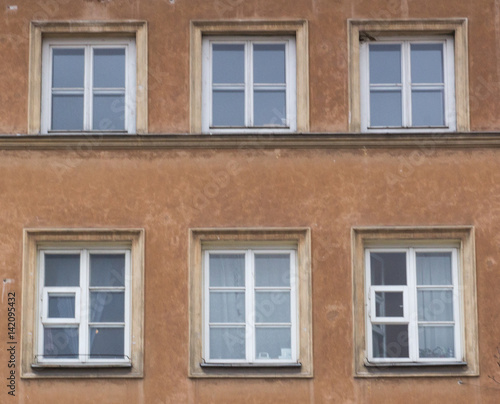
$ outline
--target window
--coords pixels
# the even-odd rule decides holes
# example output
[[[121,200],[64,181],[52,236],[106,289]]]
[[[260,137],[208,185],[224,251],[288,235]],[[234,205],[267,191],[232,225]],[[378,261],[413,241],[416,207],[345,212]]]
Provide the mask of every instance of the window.
[[[217,38],[205,37],[203,44],[203,82],[203,131],[208,132],[230,129],[234,131],[263,128],[277,130],[296,131],[295,40],[289,37],[279,38]]]
[[[40,318],[38,339],[39,343],[37,359],[39,363],[119,363],[130,364],[130,251],[109,249],[53,249],[45,248],[40,251],[39,263],[40,285],[39,310]]]
[[[231,134],[263,132],[272,133],[307,132],[309,127],[308,54],[307,21],[265,21],[231,22],[193,21],[191,27],[191,133],[212,133]]]
[[[46,39],[43,45],[42,80],[42,132],[102,131],[135,133],[135,44],[133,39],[118,39],[92,40],[83,38],[79,39]]]
[[[204,318],[204,330],[206,338],[204,358],[207,362],[278,363],[293,363],[297,361],[296,348],[296,328],[297,324],[296,305],[296,262],[294,250],[250,250],[206,250],[204,256],[205,309]]]
[[[453,37],[403,40],[391,39],[363,41],[360,46],[361,86],[361,113],[363,130],[392,129],[410,129],[455,130],[454,62]]]
[[[85,369],[100,368],[98,375],[109,377],[137,377],[142,375],[143,251],[143,232],[139,230],[120,230],[116,232],[104,230],[26,230],[23,293],[23,338],[22,377],[57,377],[62,375],[70,377],[77,375],[95,377],[96,373],[84,373]]]
[[[477,324],[475,302],[475,276],[473,250],[473,228],[452,228],[358,228],[353,230],[355,315],[356,365],[356,375],[361,376],[388,375],[443,375],[450,374],[477,375]]]
[[[198,230],[191,230],[191,257],[190,290],[191,307],[190,376],[199,377],[312,377],[312,361],[309,229],[278,230],[274,229],[254,229],[228,230],[220,229]]]
[[[147,133],[147,23],[142,21],[79,21],[57,22],[37,21],[31,23],[30,36],[30,59],[28,134],[77,133],[87,132],[96,133]]]
[[[366,304],[368,313],[367,320],[367,337],[368,359],[371,363],[396,362],[461,362],[463,357],[461,349],[459,292],[457,283],[458,273],[457,248],[416,248],[396,249],[386,248],[378,249],[366,249],[366,277],[367,281]]]
[[[350,20],[349,25],[350,125],[350,131],[382,133],[390,132],[469,131],[467,43],[467,21],[463,19],[444,19],[442,20]]]

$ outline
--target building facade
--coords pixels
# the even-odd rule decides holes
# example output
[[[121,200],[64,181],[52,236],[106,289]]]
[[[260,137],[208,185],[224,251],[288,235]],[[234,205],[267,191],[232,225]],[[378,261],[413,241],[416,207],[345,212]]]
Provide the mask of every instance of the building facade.
[[[261,403],[496,402],[500,390],[498,302],[500,243],[500,105],[497,101],[500,79],[500,6],[497,1],[378,1],[104,0],[5,2],[0,27],[0,224],[0,251],[4,348],[0,350],[3,377],[2,402]]]

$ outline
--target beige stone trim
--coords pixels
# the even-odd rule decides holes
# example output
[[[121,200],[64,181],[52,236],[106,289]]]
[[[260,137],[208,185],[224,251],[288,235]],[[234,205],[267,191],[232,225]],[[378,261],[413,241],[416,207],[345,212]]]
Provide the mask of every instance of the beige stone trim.
[[[312,317],[311,252],[311,232],[309,228],[261,228],[209,229],[191,229],[189,233],[189,308],[190,324],[189,361],[188,372],[190,377],[201,378],[307,378],[313,376]],[[202,358],[202,252],[204,248],[216,245],[223,246],[235,245],[249,247],[266,245],[270,244],[292,246],[297,247],[298,267],[298,276],[299,354],[300,368],[231,368],[205,369],[200,366]]]
[[[30,50],[29,73],[28,116],[28,134],[39,134],[41,118],[41,84],[42,62],[42,42],[44,37],[54,36],[58,37],[105,36],[112,36],[123,35],[135,37],[137,58],[136,63],[137,68],[136,75],[136,132],[142,134],[148,133],[148,77],[147,22],[143,21],[59,21],[55,22],[37,21],[32,21],[30,27]]]
[[[190,66],[191,70],[190,79],[190,133],[201,133],[202,128],[201,119],[202,97],[202,36],[207,35],[239,36],[244,35],[293,35],[296,39],[296,66],[297,128],[297,132],[309,132],[309,82],[308,59],[308,26],[306,20],[288,21],[249,21],[234,20],[230,21],[191,21],[190,50]]]
[[[454,36],[455,56],[455,90],[456,126],[457,132],[470,131],[469,105],[468,60],[467,19],[463,18],[449,19],[401,20],[348,20],[348,39],[349,87],[349,97],[350,111],[349,128],[350,132],[361,132],[360,89],[359,42],[360,34],[366,33],[373,37],[380,36],[411,35],[431,35],[450,34]]]
[[[22,290],[21,355],[21,378],[137,378],[143,376],[144,338],[144,229],[125,229],[117,228],[115,229],[25,229],[23,236],[23,267]],[[38,248],[46,245],[50,245],[84,247],[109,245],[128,247],[131,251],[131,313],[132,317],[131,332],[131,368],[109,367],[96,368],[88,367],[60,367],[34,368],[37,342],[37,322],[36,317],[38,310],[37,306],[38,284]]]
[[[479,370],[476,285],[476,275],[474,229],[472,226],[439,226],[437,227],[356,227],[352,229],[353,310],[354,355],[353,368],[355,377],[411,377],[456,376],[479,376]],[[393,246],[444,245],[456,245],[459,249],[459,259],[460,277],[459,284],[461,296],[464,350],[466,365],[462,366],[451,365],[427,366],[365,366],[366,350],[365,332],[365,248],[374,245],[380,246],[385,244]]]

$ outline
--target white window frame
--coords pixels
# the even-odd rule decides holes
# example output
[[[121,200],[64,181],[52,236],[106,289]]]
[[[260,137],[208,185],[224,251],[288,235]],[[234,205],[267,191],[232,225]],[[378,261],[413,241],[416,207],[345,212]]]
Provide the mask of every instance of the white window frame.
[[[390,364],[418,363],[427,364],[451,364],[464,362],[463,342],[463,311],[461,294],[459,284],[460,272],[457,247],[424,247],[419,246],[404,248],[376,247],[365,249],[365,300],[366,314],[365,318],[366,326],[366,349],[368,363],[389,365]],[[416,254],[420,252],[451,252],[452,262],[453,322],[440,321],[431,323],[454,323],[454,350],[455,356],[450,358],[419,358],[418,324],[423,322],[418,320],[417,289],[423,287],[429,290],[430,286],[417,286],[416,275]],[[379,358],[373,356],[372,328],[379,324],[408,324],[408,340],[409,358]],[[370,256],[371,252],[404,252],[406,256],[406,271],[407,285],[387,286],[371,286],[371,263]],[[376,317],[375,291],[403,291],[404,317]],[[434,288],[442,289],[446,286],[433,285]]]
[[[244,249],[240,248],[234,249],[211,247],[203,251],[203,357],[206,363],[235,364],[279,364],[284,365],[298,363],[299,352],[298,307],[297,250],[288,248],[269,248],[261,247]],[[245,337],[246,359],[210,359],[209,354],[210,341],[209,334],[210,325],[209,320],[209,299],[210,295],[209,280],[209,257],[210,253],[241,254],[245,254],[245,287],[236,288],[245,291]],[[289,325],[291,329],[291,359],[275,359],[259,358],[255,350],[255,329],[257,324],[255,320],[255,290],[290,290],[290,312],[291,320]],[[254,280],[254,258],[256,254],[290,254],[290,287],[255,287]],[[262,323],[266,326],[286,325],[283,323]],[[225,327],[232,324],[224,323]],[[235,287],[229,289],[236,289]]]
[[[204,36],[202,42],[202,132],[211,134],[236,133],[253,133],[257,132],[274,133],[288,133],[297,131],[297,93],[296,38],[291,36],[246,36],[236,37],[214,36]],[[245,127],[221,127],[212,125],[212,47],[213,43],[222,44],[245,44]],[[284,126],[253,126],[253,55],[252,44],[285,44],[286,75],[286,121]]]
[[[72,133],[93,132],[116,133],[136,133],[136,50],[135,39],[131,38],[44,38],[42,48],[42,57],[41,130],[41,134],[56,133]],[[83,130],[51,130],[52,102],[52,52],[53,48],[85,48],[84,65],[84,84],[83,93],[84,97]],[[93,116],[92,112],[93,92],[92,76],[93,56],[92,48],[125,48],[125,88],[123,92],[125,97],[124,112],[124,130],[114,130],[92,129]],[[81,89],[76,92],[81,94]]]
[[[67,248],[45,246],[38,251],[39,282],[38,287],[38,318],[37,329],[38,340],[36,363],[41,366],[54,365],[97,366],[95,365],[131,366],[131,283],[131,250],[117,247]],[[123,326],[124,330],[124,358],[90,358],[89,335],[89,328],[92,324],[89,319],[90,307],[90,293],[93,289],[109,291],[115,290],[124,290],[124,323],[97,323],[106,327]],[[45,273],[45,256],[47,254],[80,254],[80,287],[44,287]],[[89,283],[90,265],[90,254],[123,254],[125,259],[124,287],[91,287]],[[77,325],[79,337],[78,359],[68,358],[45,358],[43,354],[44,350],[44,325],[60,327]],[[66,295],[75,294],[75,319],[64,318],[48,319],[48,294]]]
[[[450,36],[403,36],[401,37],[381,37],[374,40],[365,40],[360,43],[360,93],[361,127],[362,132],[382,133],[395,132],[442,132],[455,131],[457,126],[455,91],[455,59],[454,38]],[[444,102],[444,118],[445,124],[441,126],[411,126],[411,91],[412,87],[410,65],[410,45],[417,43],[443,43]],[[393,44],[402,44],[401,55],[402,127],[370,127],[370,91],[369,68],[369,45],[374,43]]]

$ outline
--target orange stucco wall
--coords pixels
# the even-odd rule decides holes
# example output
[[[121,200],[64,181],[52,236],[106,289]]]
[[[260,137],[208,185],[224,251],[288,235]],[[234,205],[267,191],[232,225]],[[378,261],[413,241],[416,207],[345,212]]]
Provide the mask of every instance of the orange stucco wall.
[[[0,306],[0,402],[11,403],[264,403],[494,403],[499,400],[500,388],[489,376],[500,376],[495,356],[500,339],[498,292],[500,285],[500,148],[370,148],[182,149],[92,150],[92,144],[84,148],[46,151],[0,149],[0,273],[4,281]],[[151,133],[189,133],[189,21],[195,19],[305,19],[309,21],[310,132],[347,132],[348,124],[347,18],[469,18],[469,66],[471,131],[497,131],[500,126],[500,2],[492,0],[468,1],[446,0],[395,1],[371,0],[80,0],[16,1],[17,10],[0,9],[0,135],[27,134],[29,21],[34,20],[147,20],[149,25],[149,129]],[[16,292],[18,316],[21,308],[22,233],[24,228],[65,228],[88,227],[135,227],[146,229],[145,266],[145,375],[143,379],[35,380],[16,379],[16,397],[7,396],[7,292]],[[476,239],[480,377],[355,379],[353,373],[351,227],[374,225],[475,225]],[[188,375],[189,326],[188,305],[188,229],[204,227],[298,227],[312,228],[312,262],[314,373],[313,379],[190,379]],[[19,316],[15,335],[21,333]]]

